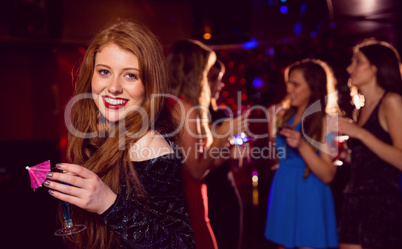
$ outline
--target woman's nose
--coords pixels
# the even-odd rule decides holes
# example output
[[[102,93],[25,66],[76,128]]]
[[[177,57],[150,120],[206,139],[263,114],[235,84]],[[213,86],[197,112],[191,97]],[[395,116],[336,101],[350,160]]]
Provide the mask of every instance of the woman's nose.
[[[346,70],[350,75],[352,72],[351,65],[349,65],[346,69]]]
[[[108,91],[114,95],[120,94],[124,91],[123,90],[121,83],[120,83],[118,78],[113,78],[115,79],[112,79],[110,84],[108,88]]]

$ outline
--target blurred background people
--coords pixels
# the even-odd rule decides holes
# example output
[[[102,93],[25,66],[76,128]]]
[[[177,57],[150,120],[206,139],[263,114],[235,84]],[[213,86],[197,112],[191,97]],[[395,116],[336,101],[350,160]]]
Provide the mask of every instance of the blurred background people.
[[[217,248],[215,237],[209,222],[207,188],[204,179],[208,172],[216,168],[226,161],[230,152],[228,138],[243,131],[246,125],[244,115],[234,119],[228,119],[219,126],[211,130],[208,117],[208,110],[211,98],[211,92],[207,77],[208,72],[216,60],[216,53],[198,40],[181,40],[173,44],[169,51],[167,56],[170,85],[170,91],[177,99],[172,98],[169,106],[180,130],[178,137],[178,143],[182,150],[184,156],[183,177],[188,205],[197,248]],[[220,156],[225,154],[226,158]]]
[[[217,243],[219,248],[235,249],[239,249],[241,245],[243,218],[243,212],[242,201],[237,188],[232,171],[239,165],[239,159],[230,159],[217,168],[209,172],[205,179],[207,185],[208,195],[208,215],[210,219],[210,223],[215,235]],[[229,116],[225,111],[217,106],[217,102],[221,90],[224,86],[222,79],[225,73],[225,66],[221,60],[217,59],[215,63],[208,72],[208,80],[211,91],[211,103],[209,107],[209,112],[212,124],[216,122],[220,123]]]
[[[277,123],[278,134],[276,138],[276,143],[279,161],[279,166],[276,170],[271,184],[268,202],[265,235],[267,239],[278,245],[278,248],[334,248],[338,246],[337,227],[332,192],[329,184],[333,179],[337,169],[332,162],[332,158],[328,153],[328,146],[326,139],[328,131],[326,131],[328,103],[336,103],[335,99],[327,102],[325,98],[336,98],[335,94],[330,94],[334,88],[335,80],[329,67],[325,62],[314,59],[305,59],[296,62],[287,67],[285,71],[285,79],[290,106],[280,118]],[[313,104],[318,104],[318,110],[312,113],[307,109]]]
[[[400,193],[399,177],[402,169],[402,132],[401,128],[402,118],[402,89],[401,64],[399,55],[395,48],[387,42],[368,39],[356,45],[350,64],[347,68],[350,78],[351,89],[356,108],[353,123],[351,119],[344,118],[340,119],[339,126],[340,132],[350,137],[349,146],[351,150],[350,178],[344,191],[344,200],[339,232],[340,249],[378,248],[402,248],[402,197]]]

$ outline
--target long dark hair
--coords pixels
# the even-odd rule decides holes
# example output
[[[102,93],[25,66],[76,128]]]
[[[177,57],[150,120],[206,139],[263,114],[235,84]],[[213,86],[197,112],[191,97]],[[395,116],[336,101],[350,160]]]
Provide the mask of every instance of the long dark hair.
[[[372,65],[376,66],[377,70],[376,76],[378,84],[387,91],[395,92],[402,95],[402,85],[401,66],[401,62],[400,57],[397,50],[390,43],[383,41],[379,41],[371,38],[365,40],[359,44],[354,47],[354,52],[360,51],[365,55]]]

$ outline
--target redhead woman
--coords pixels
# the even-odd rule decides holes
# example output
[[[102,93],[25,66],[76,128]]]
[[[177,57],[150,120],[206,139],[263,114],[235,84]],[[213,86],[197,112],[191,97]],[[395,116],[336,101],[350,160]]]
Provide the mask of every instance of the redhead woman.
[[[72,216],[75,223],[86,225],[87,229],[82,232],[65,238],[73,248],[91,248],[95,249],[116,248],[194,248],[194,241],[188,213],[186,207],[181,177],[181,159],[174,150],[174,139],[169,135],[174,129],[169,117],[163,112],[164,100],[158,96],[166,93],[168,83],[163,52],[157,37],[147,28],[138,22],[121,20],[111,24],[96,34],[87,49],[78,72],[74,97],[66,109],[66,123],[70,132],[68,149],[70,162],[57,164],[58,169],[65,173],[52,172],[48,174],[48,179],[45,184],[49,189],[49,193],[56,198],[73,204]]]

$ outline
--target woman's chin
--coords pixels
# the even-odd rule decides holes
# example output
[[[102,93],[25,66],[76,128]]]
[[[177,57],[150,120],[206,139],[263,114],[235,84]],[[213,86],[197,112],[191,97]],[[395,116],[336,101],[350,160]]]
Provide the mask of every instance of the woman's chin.
[[[105,118],[108,122],[113,123],[119,122],[125,118],[125,114],[123,113],[121,113],[113,111],[108,111],[110,112],[104,113],[103,114]]]

